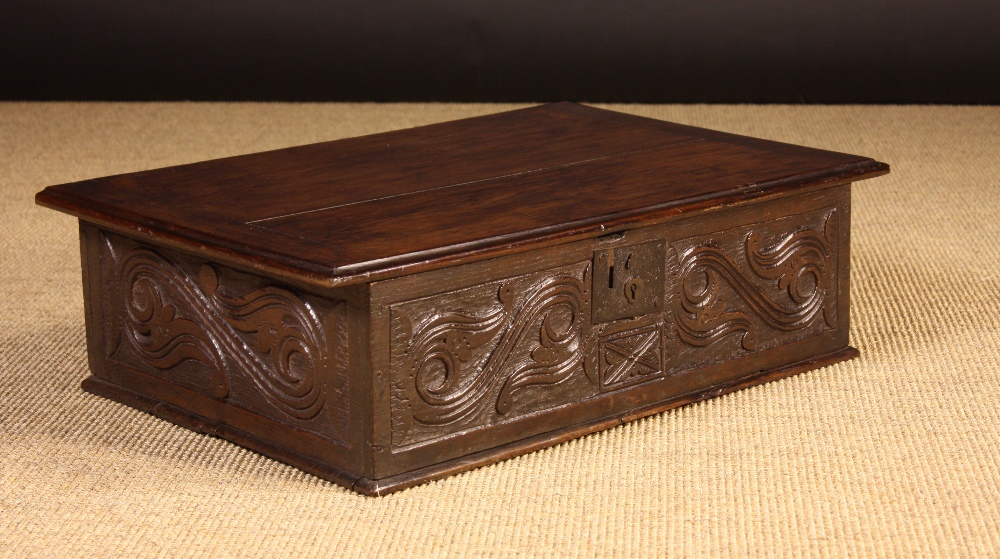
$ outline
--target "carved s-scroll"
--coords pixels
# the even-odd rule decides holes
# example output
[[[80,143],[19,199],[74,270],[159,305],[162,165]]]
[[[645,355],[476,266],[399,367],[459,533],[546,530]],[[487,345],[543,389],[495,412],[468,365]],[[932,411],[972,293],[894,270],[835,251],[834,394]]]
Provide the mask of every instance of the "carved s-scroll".
[[[583,353],[577,349],[582,342],[581,332],[586,321],[583,310],[588,302],[584,281],[569,275],[547,279],[531,291],[530,295],[517,310],[513,309],[513,294],[509,286],[503,284],[498,291],[499,306],[480,316],[452,313],[437,317],[424,324],[411,336],[407,351],[413,370],[417,400],[412,403],[414,407],[413,419],[429,426],[453,422],[479,409],[481,401],[490,394],[498,394],[494,407],[498,414],[507,414],[513,405],[513,393],[527,386],[557,383],[567,378],[580,363]],[[498,335],[500,339],[483,364],[469,363],[472,351],[495,339]],[[520,359],[524,350],[529,349],[530,359]]]
[[[334,365],[322,322],[311,304],[287,290],[273,286],[263,286],[245,293],[231,293],[222,289],[217,271],[210,265],[202,265],[196,280],[181,268],[154,251],[136,246],[120,256],[116,271],[116,306],[124,309],[120,334],[138,359],[155,369],[168,370],[190,359],[206,364],[211,372],[211,396],[225,399],[230,393],[232,371],[242,371],[251,380],[265,400],[284,413],[296,419],[310,419],[318,414],[325,402],[322,379],[328,379]],[[247,345],[238,333],[249,334],[254,343]]]
[[[770,327],[784,331],[792,331],[809,326],[823,309],[828,297],[828,269],[834,235],[832,220],[835,214],[829,214],[823,232],[804,230],[788,235],[771,249],[764,249],[760,232],[750,232],[745,241],[746,261],[755,275],[763,279],[778,279],[778,290],[787,294],[789,302],[781,302],[765,290],[720,248],[710,245],[696,246],[681,257],[679,280],[681,306],[677,316],[678,335],[685,343],[701,347],[709,345],[732,333],[743,332],[742,347],[752,351],[756,345],[756,335],[750,315],[727,304],[719,295],[723,284],[728,285],[751,312]]]

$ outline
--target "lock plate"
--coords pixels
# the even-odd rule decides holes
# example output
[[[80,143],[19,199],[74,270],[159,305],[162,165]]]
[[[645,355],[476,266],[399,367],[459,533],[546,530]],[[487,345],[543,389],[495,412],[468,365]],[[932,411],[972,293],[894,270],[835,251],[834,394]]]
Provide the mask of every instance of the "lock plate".
[[[596,324],[624,318],[636,317],[663,310],[663,300],[665,257],[665,240],[595,251],[594,258],[592,296],[592,322]]]

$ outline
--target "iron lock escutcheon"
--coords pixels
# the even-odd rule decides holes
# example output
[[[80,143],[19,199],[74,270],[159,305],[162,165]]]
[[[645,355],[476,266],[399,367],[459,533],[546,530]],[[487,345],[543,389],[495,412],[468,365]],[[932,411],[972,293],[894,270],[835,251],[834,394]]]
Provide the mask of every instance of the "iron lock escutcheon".
[[[635,317],[662,310],[663,300],[665,260],[665,241],[661,240],[595,251],[594,258],[592,296],[592,322],[596,324],[619,319]]]

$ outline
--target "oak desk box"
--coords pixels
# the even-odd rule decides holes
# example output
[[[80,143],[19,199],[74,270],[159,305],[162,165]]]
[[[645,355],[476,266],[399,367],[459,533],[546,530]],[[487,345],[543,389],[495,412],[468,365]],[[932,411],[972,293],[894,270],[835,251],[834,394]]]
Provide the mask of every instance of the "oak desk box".
[[[382,494],[531,451],[656,412],[853,357],[857,351],[848,346],[850,182],[887,173],[889,166],[867,158],[744,137],[566,103],[559,103],[436,125],[48,187],[35,200],[80,218],[90,377],[83,388],[201,432],[217,435],[365,494]]]

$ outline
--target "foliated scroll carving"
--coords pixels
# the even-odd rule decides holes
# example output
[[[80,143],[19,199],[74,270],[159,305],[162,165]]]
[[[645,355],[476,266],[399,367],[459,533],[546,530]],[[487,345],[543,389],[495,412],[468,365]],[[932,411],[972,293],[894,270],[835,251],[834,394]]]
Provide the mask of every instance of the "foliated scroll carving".
[[[502,306],[481,319],[457,313],[444,315],[433,320],[414,335],[409,352],[416,357],[412,366],[416,373],[416,391],[425,407],[413,416],[419,421],[430,424],[446,423],[467,414],[496,384],[502,385],[494,406],[498,414],[505,414],[511,410],[513,391],[534,384],[554,384],[564,379],[579,362],[580,319],[584,298],[584,287],[579,279],[567,276],[553,278],[540,285],[516,313],[511,310],[511,291],[509,286],[501,285],[498,297]],[[469,361],[472,349],[480,347],[502,329],[500,339],[483,366],[470,374],[463,370],[463,363]],[[515,352],[526,340],[530,343],[538,342],[530,352],[531,360],[511,367]],[[555,311],[558,306],[564,306],[568,320],[557,325],[558,315]]]
[[[464,290],[436,298],[401,304],[393,308],[393,350],[395,355],[393,429],[396,442],[416,442],[483,422],[495,422],[549,405],[550,386],[562,384],[577,373],[579,383],[587,383],[582,367],[589,321],[589,261],[547,274],[516,278]],[[517,396],[533,390],[532,394],[518,405]],[[473,307],[473,311],[461,310],[466,305]]]
[[[765,227],[736,231],[743,243],[740,251],[728,250],[713,243],[696,244],[684,252],[680,258],[678,277],[679,305],[676,315],[678,337],[686,344],[699,347],[709,346],[733,333],[741,333],[741,346],[748,351],[757,350],[759,334],[768,329],[791,332],[810,327],[818,316],[823,313],[829,326],[833,327],[833,298],[829,292],[834,276],[831,247],[835,240],[835,211],[824,216],[822,228],[800,230],[780,236],[776,242],[765,243],[765,236],[774,236]],[[741,253],[746,265],[740,265],[732,255]],[[768,287],[768,280],[776,280],[774,287]]]
[[[155,250],[115,236],[105,236],[105,249],[110,328],[109,358],[205,393],[213,397],[298,424],[333,428],[323,435],[345,442],[347,419],[346,376],[346,328],[343,303],[304,297],[284,287],[268,284],[251,276]]]
[[[825,209],[663,242],[663,310],[596,323],[592,322],[591,260],[392,304],[389,311],[392,445],[397,452],[625,390],[636,389],[780,345],[805,339],[836,327],[836,208]]]

